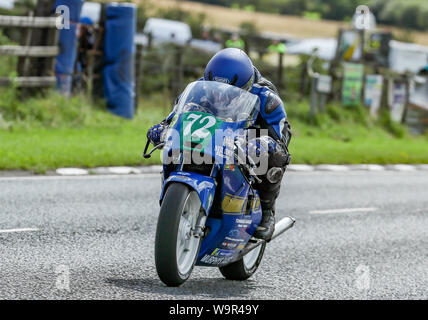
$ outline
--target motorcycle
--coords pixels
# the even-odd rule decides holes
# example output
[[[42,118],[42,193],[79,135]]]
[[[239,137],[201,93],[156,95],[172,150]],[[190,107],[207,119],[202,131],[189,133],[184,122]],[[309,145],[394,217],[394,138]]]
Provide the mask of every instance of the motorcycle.
[[[163,166],[160,202],[161,207],[157,225],[155,243],[155,262],[158,275],[162,282],[169,286],[179,286],[187,280],[195,266],[218,267],[225,278],[232,280],[246,280],[256,272],[263,257],[267,241],[251,237],[262,219],[259,193],[253,187],[255,182],[260,181],[255,172],[257,165],[237,142],[248,129],[254,125],[259,111],[260,100],[257,96],[234,86],[214,81],[196,81],[187,86],[174,108],[175,114],[166,132],[162,143],[147,152],[151,140],[148,140],[144,150],[144,157],[148,159],[155,150],[162,149]],[[286,217],[277,223],[272,239],[276,238],[294,225],[295,219]]]

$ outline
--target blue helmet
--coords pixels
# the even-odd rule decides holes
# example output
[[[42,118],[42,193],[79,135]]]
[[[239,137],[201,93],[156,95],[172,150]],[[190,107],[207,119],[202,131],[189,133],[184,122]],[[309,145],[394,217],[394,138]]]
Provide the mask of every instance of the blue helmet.
[[[220,51],[214,55],[207,65],[204,74],[204,80],[209,81],[216,81],[225,83],[239,87],[245,90],[250,90],[253,84],[255,75],[254,74],[254,68],[250,59],[244,51],[236,48],[228,48]]]

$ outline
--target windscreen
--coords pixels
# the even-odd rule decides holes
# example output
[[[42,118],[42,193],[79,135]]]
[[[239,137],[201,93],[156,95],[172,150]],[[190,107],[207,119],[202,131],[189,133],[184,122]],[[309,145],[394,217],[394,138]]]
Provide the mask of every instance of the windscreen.
[[[260,102],[258,96],[237,87],[215,81],[196,81],[188,85],[179,100],[176,110],[177,113],[196,112],[208,113],[213,115],[217,118],[227,122],[245,121],[253,118],[255,114],[259,109]]]

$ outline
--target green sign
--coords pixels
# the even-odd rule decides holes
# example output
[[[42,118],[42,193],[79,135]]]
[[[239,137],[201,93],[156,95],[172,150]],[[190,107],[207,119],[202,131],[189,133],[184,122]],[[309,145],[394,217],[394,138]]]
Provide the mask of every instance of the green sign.
[[[363,81],[364,71],[364,64],[345,63],[344,66],[343,80],[342,91],[342,104],[345,106],[352,106],[359,105],[361,97]]]
[[[215,135],[215,130],[221,126],[222,121],[218,119],[211,114],[204,113],[198,112],[190,112],[182,114],[181,140],[183,144],[183,149],[203,151],[203,150],[210,141],[212,141],[212,136]]]

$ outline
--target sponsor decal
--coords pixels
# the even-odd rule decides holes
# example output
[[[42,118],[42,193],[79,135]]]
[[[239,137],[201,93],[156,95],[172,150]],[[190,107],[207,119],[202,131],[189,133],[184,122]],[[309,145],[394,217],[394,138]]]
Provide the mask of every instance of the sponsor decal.
[[[228,236],[231,236],[229,237],[235,239],[239,239],[239,238],[241,234],[241,231],[236,229],[232,230],[228,233]],[[228,238],[227,236],[226,239]]]
[[[219,77],[217,76],[213,78],[214,80],[215,81],[227,84],[231,83],[230,82],[230,80],[226,78],[222,77]]]
[[[234,251],[228,250],[224,250],[217,248],[212,252],[211,256],[229,257],[231,257],[234,253]]]
[[[201,262],[208,264],[219,264],[227,261],[228,259],[229,261],[228,257],[221,257],[217,256],[205,255],[201,260]]]
[[[225,215],[226,214],[241,214],[243,211],[243,209],[247,199],[244,197],[240,197],[226,193],[223,199],[222,204],[222,209]]]
[[[252,222],[252,220],[246,219],[236,219],[236,222],[242,224],[251,224]]]
[[[240,239],[231,237],[226,236],[228,237],[225,237],[225,240],[235,242],[244,242],[244,239]]]
[[[222,247],[228,249],[233,249],[237,247],[238,245],[237,243],[225,241],[225,242],[222,243]]]
[[[235,165],[233,164],[226,164],[224,167],[225,170],[234,171],[235,169]]]

